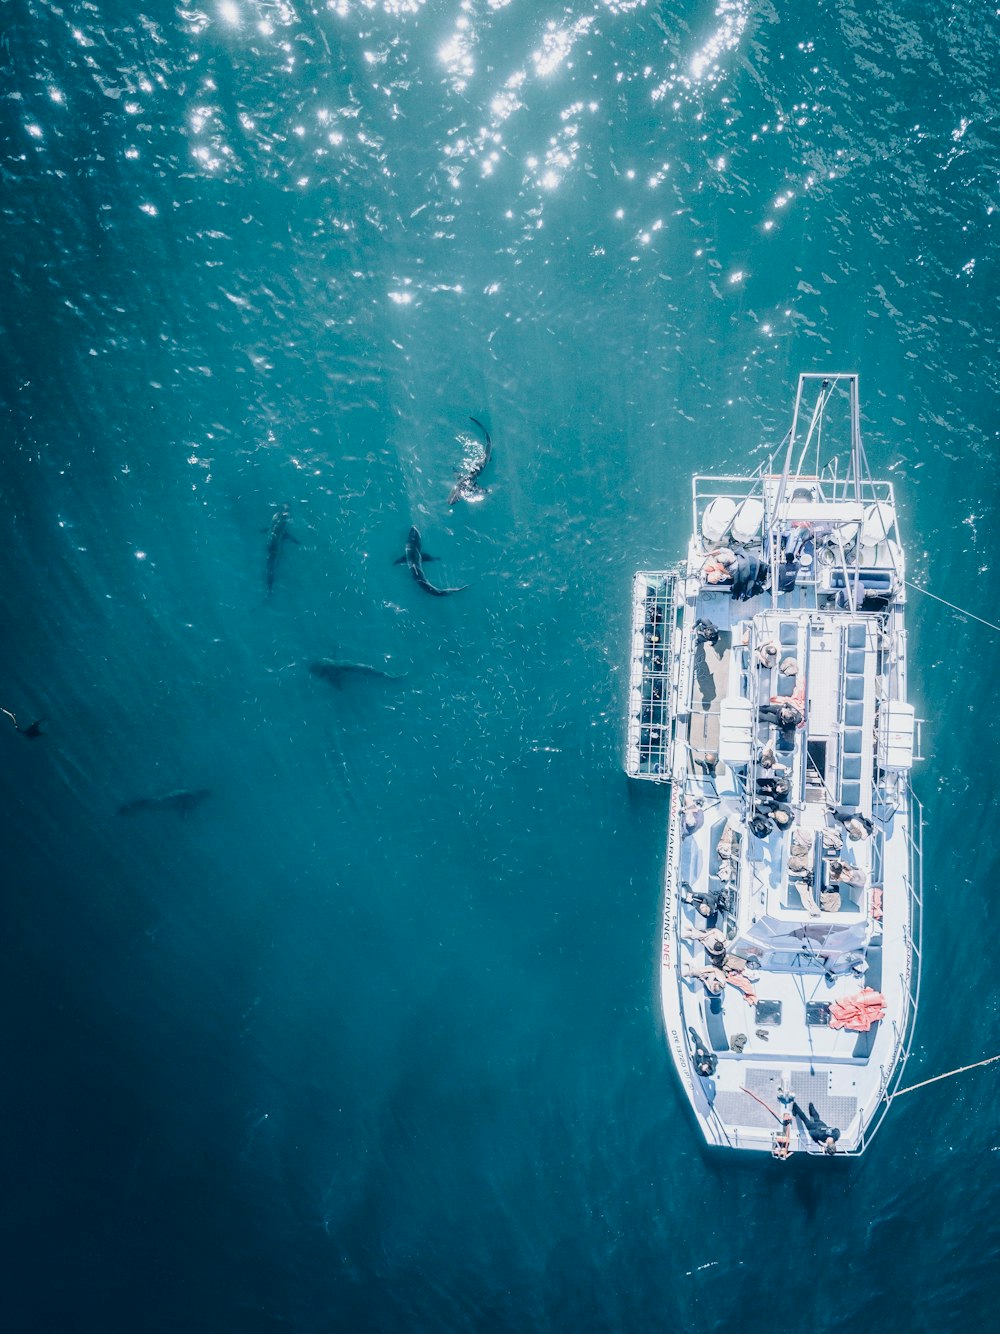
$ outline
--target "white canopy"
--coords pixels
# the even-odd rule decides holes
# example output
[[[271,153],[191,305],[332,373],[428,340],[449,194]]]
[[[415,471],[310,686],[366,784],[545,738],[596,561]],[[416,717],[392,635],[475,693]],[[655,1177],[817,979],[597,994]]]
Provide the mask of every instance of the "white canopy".
[[[756,950],[816,952],[829,956],[863,948],[867,941],[868,924],[865,920],[842,923],[814,919],[799,923],[770,916],[764,916],[751,925],[743,935],[740,942]]]

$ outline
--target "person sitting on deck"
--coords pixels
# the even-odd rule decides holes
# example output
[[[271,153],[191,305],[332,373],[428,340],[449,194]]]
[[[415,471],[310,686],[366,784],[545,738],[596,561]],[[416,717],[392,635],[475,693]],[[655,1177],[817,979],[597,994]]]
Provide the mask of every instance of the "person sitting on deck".
[[[684,885],[685,892],[681,896],[683,902],[693,904],[700,915],[706,918],[712,917],[720,908],[724,911],[728,910],[729,903],[728,894],[723,887],[710,887],[706,890],[695,891],[690,886]]]
[[[823,1147],[826,1153],[831,1155],[836,1153],[836,1146],[840,1136],[840,1130],[825,1123],[819,1115],[813,1103],[809,1102],[809,1116],[805,1114],[797,1103],[793,1101],[792,1106],[792,1112],[799,1119],[813,1141]]]
[[[863,888],[865,884],[865,874],[858,866],[852,866],[838,858],[831,858],[827,864],[827,882],[836,885],[844,885],[856,888]]]
[[[803,906],[810,917],[819,917],[822,911],[840,911],[840,896],[839,891],[825,890],[821,892],[821,900],[825,895],[829,895],[828,905],[825,909],[818,905],[813,892],[814,878],[812,869],[807,869],[803,872],[794,874],[790,872],[789,885],[796,890]]]
[[[749,829],[755,838],[771,838],[775,828],[766,815],[756,814],[749,823]]]
[[[685,797],[683,809],[683,835],[691,835],[704,825],[704,803],[702,799],[689,794]]]
[[[811,869],[812,863],[812,840],[810,836],[796,829],[792,835],[789,852],[788,870],[791,874],[801,874]]]
[[[733,582],[734,570],[737,563],[735,554],[730,549],[722,548],[712,551],[707,557],[702,572],[705,582],[714,585]]]
[[[767,816],[761,813],[757,813],[749,821],[749,829],[756,837],[763,840],[769,837],[774,830],[774,826]]]
[[[825,854],[831,854],[839,853],[843,846],[843,830],[828,827],[823,830],[822,837],[823,850]]]
[[[825,886],[820,890],[820,908],[821,912],[840,912],[842,905],[842,899],[840,891],[837,887]]]
[[[721,636],[718,627],[709,619],[700,619],[695,622],[693,629],[694,644],[716,644]]]
[[[871,837],[874,831],[874,824],[872,820],[855,809],[839,807],[828,807],[833,819],[844,826],[849,838],[855,842],[864,841]]]
[[[765,793],[758,796],[755,805],[756,811],[771,818],[773,822],[781,828],[789,828],[794,819],[793,813],[787,802]]]
[[[692,1040],[695,1070],[702,1078],[709,1078],[715,1073],[718,1063],[718,1058],[715,1053],[709,1050],[693,1027],[689,1025],[688,1032]]]
[[[759,555],[752,551],[740,550],[735,553],[736,562],[732,578],[732,597],[742,600],[748,600],[760,594],[766,588],[769,577],[769,568]]]
[[[763,774],[756,777],[756,789],[759,794],[772,796],[778,799],[786,799],[790,794],[790,784],[788,778],[779,774]]]
[[[803,712],[789,699],[778,697],[769,702],[758,706],[757,714],[760,722],[771,723],[775,724],[781,732],[791,732],[803,723]]]
[[[763,643],[757,651],[757,661],[760,666],[770,670],[777,663],[780,653],[780,647],[774,640]]]
[[[716,850],[720,859],[732,859],[734,852],[734,841],[736,829],[731,819],[727,819],[726,824],[720,836],[716,846]]]
[[[690,927],[684,927],[681,933],[683,938],[699,942],[703,945],[710,963],[721,967],[727,953],[727,941],[724,933],[717,926],[703,931]]]
[[[713,965],[707,965],[699,968],[684,966],[684,977],[701,980],[707,992],[714,997],[720,995],[726,985],[726,974],[719,968]]]

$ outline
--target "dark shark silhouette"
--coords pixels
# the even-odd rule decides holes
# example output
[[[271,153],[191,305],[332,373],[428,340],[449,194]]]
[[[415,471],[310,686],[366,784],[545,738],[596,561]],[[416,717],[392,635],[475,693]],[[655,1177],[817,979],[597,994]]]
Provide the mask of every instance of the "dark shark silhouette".
[[[186,816],[199,806],[210,794],[210,789],[187,790],[181,789],[157,796],[137,798],[123,804],[118,809],[119,815],[128,815],[147,810],[174,811]]]
[[[477,481],[490,460],[492,452],[492,438],[487,428],[476,419],[469,417],[471,421],[482,431],[485,437],[485,446],[478,446],[472,441],[468,441],[466,457],[458,471],[458,479],[448,498],[448,505],[454,505],[460,500],[477,501],[484,498],[485,492],[477,485]]]
[[[18,723],[16,717],[13,712],[4,708],[0,708],[0,712],[10,718],[17,732],[28,739],[33,739],[47,735],[46,733],[41,730],[41,723],[48,720],[43,717],[38,719],[30,724],[26,727],[21,727]]]
[[[288,505],[286,504],[275,510],[270,526],[267,530],[268,536],[266,554],[265,580],[266,588],[265,600],[272,595],[276,571],[281,551],[285,542],[290,541],[298,545],[298,540],[288,530],[290,515]]]
[[[420,531],[412,525],[407,536],[405,554],[393,563],[398,564],[406,563],[418,584],[428,593],[437,596],[445,596],[464,591],[469,585],[454,588],[440,588],[432,584],[427,578],[423,569],[423,562],[438,559],[423,552]]]
[[[390,673],[377,667],[362,663],[329,659],[321,659],[309,662],[308,667],[311,674],[328,682],[338,688],[342,688],[346,680],[352,677],[370,677],[394,681],[402,679],[405,673],[397,674]]]

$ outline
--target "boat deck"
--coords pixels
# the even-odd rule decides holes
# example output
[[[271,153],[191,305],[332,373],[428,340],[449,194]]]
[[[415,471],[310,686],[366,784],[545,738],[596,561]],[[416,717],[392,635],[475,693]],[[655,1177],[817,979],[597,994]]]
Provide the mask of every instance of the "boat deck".
[[[871,480],[860,442],[857,376],[801,376],[782,471],[767,463],[752,477],[694,477],[693,528],[682,568],[635,575],[625,768],[631,776],[671,784],[663,904],[661,994],[666,1040],[707,1142],[786,1155],[772,1139],[791,1100],[836,1129],[837,1152],[863,1153],[905,1066],[920,991],[920,806],[910,791],[909,772],[916,754],[913,707],[906,700],[905,568],[891,482]],[[851,438],[851,464],[842,475],[836,461],[819,467],[823,415],[838,420]],[[795,439],[806,389],[817,395],[804,437]],[[796,1120],[793,1148],[823,1153]],[[815,439],[815,472],[802,471]]]

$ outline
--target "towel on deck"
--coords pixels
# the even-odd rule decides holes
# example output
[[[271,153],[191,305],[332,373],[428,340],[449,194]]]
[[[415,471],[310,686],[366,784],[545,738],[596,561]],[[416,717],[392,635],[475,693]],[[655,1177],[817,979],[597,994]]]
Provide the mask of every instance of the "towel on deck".
[[[752,985],[743,972],[737,971],[729,971],[726,976],[727,983],[734,986],[742,993],[749,1004],[755,1005],[757,1001],[757,996]]]
[[[869,1031],[873,1024],[883,1018],[886,1012],[886,1003],[883,995],[869,987],[865,987],[858,993],[833,1002],[830,1007],[830,1027],[834,1029],[845,1028],[854,1031],[864,1032]]]

